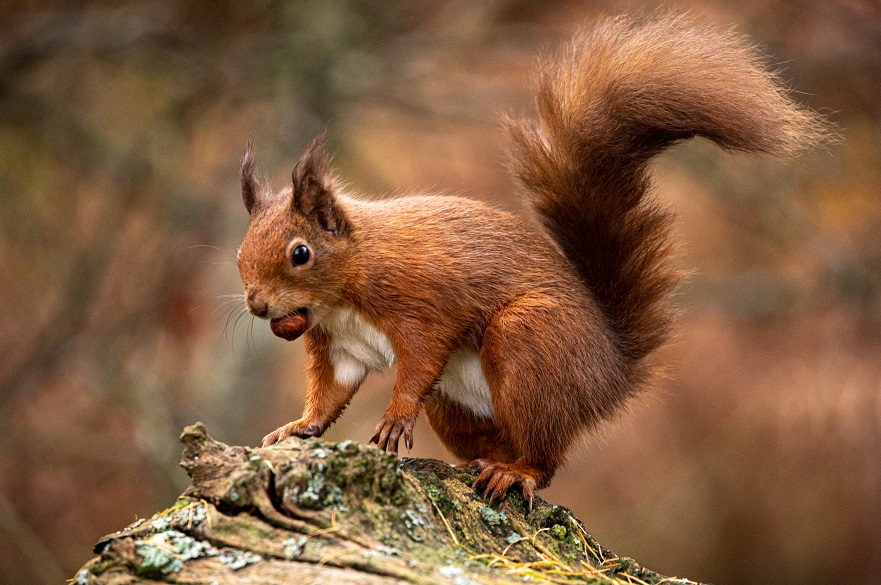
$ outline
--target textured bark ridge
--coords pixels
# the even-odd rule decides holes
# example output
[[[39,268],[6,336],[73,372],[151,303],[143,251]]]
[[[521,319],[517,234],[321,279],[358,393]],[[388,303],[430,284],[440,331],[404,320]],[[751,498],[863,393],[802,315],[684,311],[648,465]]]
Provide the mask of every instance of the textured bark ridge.
[[[198,424],[185,428],[181,438],[185,446],[181,463],[193,482],[172,507],[102,538],[94,548],[97,555],[72,578],[75,585],[145,583],[254,584],[311,583],[346,584],[447,583],[454,585],[515,583],[694,584],[689,580],[663,577],[601,547],[568,510],[536,498],[534,510],[527,514],[521,496],[513,494],[500,506],[492,507],[470,487],[476,474],[435,460],[401,458],[351,441],[334,444],[315,439],[301,440],[293,438],[268,448],[230,447],[209,437],[203,425]]]

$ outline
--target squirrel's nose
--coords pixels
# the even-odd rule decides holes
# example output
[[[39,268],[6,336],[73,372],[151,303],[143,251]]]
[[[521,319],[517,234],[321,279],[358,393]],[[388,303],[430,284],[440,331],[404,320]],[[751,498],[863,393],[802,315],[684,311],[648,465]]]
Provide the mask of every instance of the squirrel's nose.
[[[268,303],[263,299],[258,297],[256,290],[252,289],[247,296],[247,307],[252,314],[258,317],[266,317],[268,313]]]

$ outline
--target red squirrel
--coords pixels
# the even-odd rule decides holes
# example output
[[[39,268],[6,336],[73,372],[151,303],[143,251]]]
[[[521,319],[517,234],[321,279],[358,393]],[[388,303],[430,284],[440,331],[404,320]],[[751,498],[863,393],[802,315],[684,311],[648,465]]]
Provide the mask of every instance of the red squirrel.
[[[650,197],[649,161],[673,143],[701,135],[728,150],[790,154],[823,138],[824,124],[818,115],[794,103],[755,51],[736,35],[704,29],[674,15],[647,22],[610,18],[577,37],[562,57],[539,68],[536,120],[506,119],[513,144],[510,169],[525,189],[538,222],[530,222],[480,202],[462,197],[414,195],[367,201],[352,194],[333,173],[322,136],[311,143],[294,168],[291,186],[275,194],[257,182],[250,146],[241,166],[242,195],[251,222],[237,257],[249,311],[270,321],[273,333],[285,339],[305,338],[308,385],[303,416],[264,437],[264,447],[291,437],[319,436],[340,416],[369,371],[398,367],[390,404],[371,440],[381,449],[397,452],[400,439],[412,448],[414,421],[423,409],[433,430],[454,455],[480,472],[474,485],[493,501],[503,499],[511,487],[520,491],[531,508],[534,490],[546,487],[577,438],[617,412],[651,377],[645,358],[667,340],[675,310],[667,298],[679,278],[669,259],[671,215]]]

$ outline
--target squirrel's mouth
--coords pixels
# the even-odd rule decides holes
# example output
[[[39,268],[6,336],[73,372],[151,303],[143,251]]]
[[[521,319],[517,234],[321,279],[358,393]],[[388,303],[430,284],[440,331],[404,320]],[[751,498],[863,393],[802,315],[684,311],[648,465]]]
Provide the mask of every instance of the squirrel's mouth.
[[[274,318],[270,320],[270,328],[275,335],[289,341],[293,341],[302,335],[308,329],[309,323],[308,309],[304,307],[295,310],[279,318]]]

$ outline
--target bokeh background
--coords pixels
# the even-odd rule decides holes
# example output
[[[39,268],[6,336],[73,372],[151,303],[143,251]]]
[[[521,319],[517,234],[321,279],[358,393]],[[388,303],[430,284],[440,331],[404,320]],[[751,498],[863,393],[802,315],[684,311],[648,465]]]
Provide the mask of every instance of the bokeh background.
[[[184,425],[203,420],[214,437],[227,442],[253,445],[268,431],[299,416],[304,388],[302,345],[273,338],[266,325],[242,314],[234,255],[248,223],[239,195],[238,164],[250,136],[262,174],[280,188],[303,146],[326,126],[340,173],[360,192],[447,189],[523,213],[521,200],[503,169],[505,143],[498,114],[530,108],[530,72],[538,54],[552,50],[598,14],[656,10],[654,2],[554,1],[143,1],[43,2],[0,2],[0,583],[59,583],[89,558],[96,538],[168,506],[188,482],[179,467],[178,435]],[[659,198],[679,210],[680,266],[694,272],[677,293],[684,310],[677,339],[658,356],[666,376],[623,417],[586,441],[543,497],[573,509],[603,544],[658,571],[721,584],[881,584],[881,6],[874,0],[700,0],[664,4],[722,28],[732,25],[758,42],[801,100],[836,122],[844,141],[791,161],[726,155],[704,143],[685,144],[660,158],[654,166]],[[371,377],[327,438],[366,441],[388,401],[394,373]],[[451,459],[421,420],[411,455]]]

